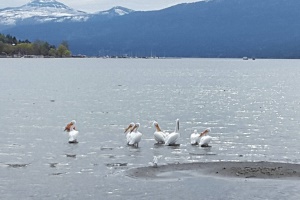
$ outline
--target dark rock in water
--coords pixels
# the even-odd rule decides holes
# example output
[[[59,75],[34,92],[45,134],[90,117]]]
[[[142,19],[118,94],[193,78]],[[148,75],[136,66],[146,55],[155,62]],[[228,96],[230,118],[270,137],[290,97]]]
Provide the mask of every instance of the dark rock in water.
[[[59,173],[53,173],[50,175],[56,175],[54,176],[65,174],[63,173],[57,172]]]
[[[51,168],[55,168],[58,163],[49,163],[49,164]]]
[[[110,164],[106,164],[106,166],[111,167],[119,167],[126,166],[129,164],[127,163],[108,163]]]
[[[55,100],[50,100],[51,102],[55,102]]]
[[[113,147],[101,147],[100,150],[113,150]]]
[[[21,168],[26,167],[30,164],[6,164],[10,167],[15,168]]]
[[[76,154],[66,154],[67,157],[76,158]]]

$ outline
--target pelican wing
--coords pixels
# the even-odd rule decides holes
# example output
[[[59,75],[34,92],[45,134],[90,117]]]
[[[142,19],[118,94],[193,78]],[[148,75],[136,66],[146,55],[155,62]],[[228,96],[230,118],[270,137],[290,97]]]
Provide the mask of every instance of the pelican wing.
[[[69,141],[73,141],[76,140],[79,132],[75,130],[73,130],[69,132]]]
[[[198,144],[203,145],[207,145],[211,142],[212,138],[213,137],[207,135],[200,138],[200,143]]]
[[[127,133],[126,136],[127,143],[128,145],[131,140],[131,133]]]
[[[199,134],[192,133],[190,137],[190,140],[191,144],[195,144],[199,143],[200,139]]]
[[[157,131],[155,132],[154,133],[154,138],[158,143],[162,143],[163,142],[164,144],[165,140],[165,136],[163,132],[159,132]]]
[[[175,132],[174,132],[170,134],[169,134],[166,139],[165,141],[165,145],[171,145],[175,144],[177,140],[179,137],[179,133]]]
[[[131,136],[130,140],[128,144],[131,145],[137,144],[141,141],[142,135],[140,132],[134,132],[130,134],[132,135]]]

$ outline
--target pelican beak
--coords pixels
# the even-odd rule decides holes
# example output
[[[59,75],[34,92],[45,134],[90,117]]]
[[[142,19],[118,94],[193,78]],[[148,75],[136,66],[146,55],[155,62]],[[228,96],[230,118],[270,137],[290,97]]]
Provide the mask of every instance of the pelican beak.
[[[178,132],[180,128],[179,122],[178,118],[177,120]]]
[[[161,130],[158,124],[156,124],[155,123],[156,131],[161,132]]]
[[[134,131],[137,127],[137,125],[134,125],[130,132],[130,133]]]
[[[210,131],[206,130],[205,131],[201,133],[199,137],[201,137],[205,135]]]
[[[125,129],[124,133],[128,132],[132,126],[131,124]]]

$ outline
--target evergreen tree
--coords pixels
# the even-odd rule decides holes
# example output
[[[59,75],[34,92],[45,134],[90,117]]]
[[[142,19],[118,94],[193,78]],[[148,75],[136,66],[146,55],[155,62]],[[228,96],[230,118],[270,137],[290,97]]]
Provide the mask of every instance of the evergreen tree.
[[[59,46],[60,47],[56,48],[55,45],[52,45],[47,42],[39,40],[36,40],[36,41],[32,43],[28,40],[26,39],[25,41],[19,40],[15,37],[10,35],[11,34],[4,35],[0,33],[0,54],[2,55],[6,55],[13,56],[14,54],[27,55],[41,55],[45,56],[62,57],[70,57],[71,55],[71,51],[69,50],[69,46],[67,41],[63,41]]]

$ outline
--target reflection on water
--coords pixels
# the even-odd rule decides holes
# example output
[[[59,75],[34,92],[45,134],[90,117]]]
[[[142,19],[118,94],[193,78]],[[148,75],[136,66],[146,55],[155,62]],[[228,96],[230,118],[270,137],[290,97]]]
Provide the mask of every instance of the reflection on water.
[[[149,195],[154,198],[159,196],[166,189],[176,193],[175,199],[185,198],[178,191],[189,191],[196,180],[185,180],[185,186],[179,183],[162,187],[162,183],[141,183],[124,176],[123,172],[132,167],[148,166],[153,160],[154,156],[159,157],[158,164],[179,163],[205,161],[270,161],[300,163],[298,142],[300,138],[298,133],[300,116],[298,112],[300,105],[299,81],[300,69],[298,60],[265,60],[245,61],[238,59],[166,59],[160,60],[116,59],[1,59],[0,74],[0,122],[1,126],[0,133],[0,195],[5,199],[99,199],[99,197],[115,199],[132,197],[144,199]],[[152,121],[156,119],[164,130],[171,132],[175,127],[174,123],[176,118],[180,119],[180,145],[169,147],[162,145],[154,145]],[[124,128],[132,121],[141,123],[140,131],[144,135],[138,149],[126,146]],[[189,145],[189,136],[195,129],[201,131],[210,126],[213,139],[210,148],[203,148]],[[268,182],[270,188],[283,192],[275,197],[259,191],[251,194],[262,198],[281,199],[288,190],[291,199],[298,199],[296,191],[300,189],[291,183],[280,186]],[[76,119],[79,131],[78,144],[68,144],[68,135],[63,131],[64,125],[72,119]],[[254,181],[242,187],[251,190],[259,183]],[[229,195],[228,199],[241,199],[244,195],[235,191],[236,198]],[[212,183],[216,187],[224,184],[222,179]],[[219,197],[217,192],[207,197],[214,200]],[[225,182],[233,187],[241,184],[234,182]],[[224,192],[230,193],[228,188],[220,187]],[[211,180],[204,179],[208,188]],[[154,190],[154,185],[161,186]]]

